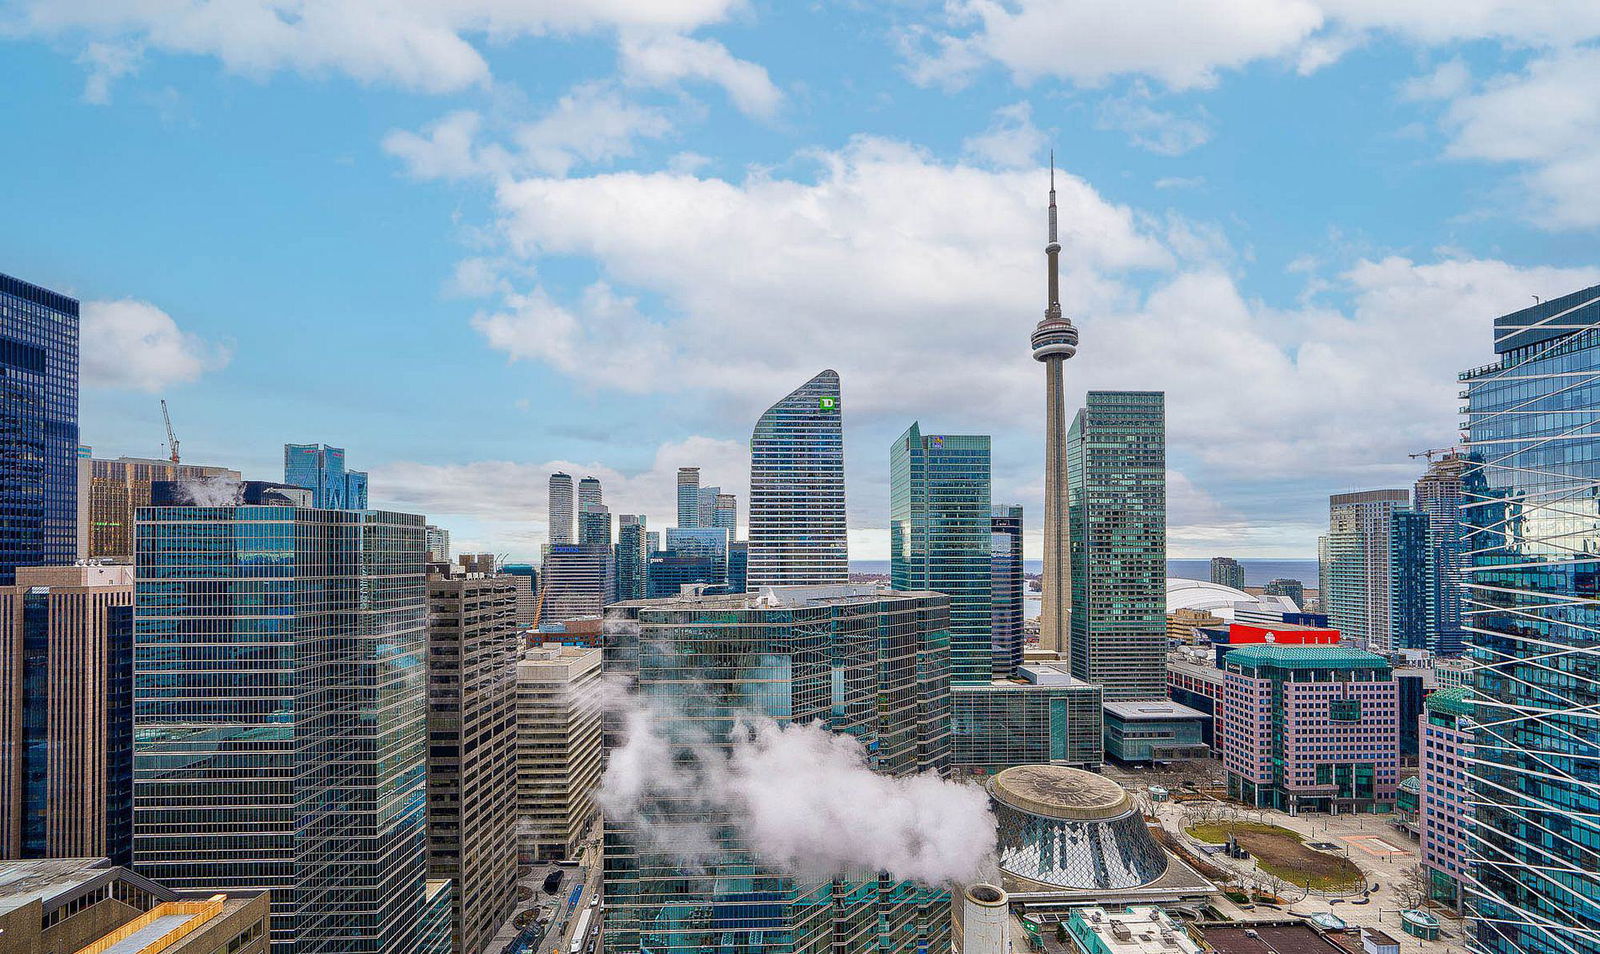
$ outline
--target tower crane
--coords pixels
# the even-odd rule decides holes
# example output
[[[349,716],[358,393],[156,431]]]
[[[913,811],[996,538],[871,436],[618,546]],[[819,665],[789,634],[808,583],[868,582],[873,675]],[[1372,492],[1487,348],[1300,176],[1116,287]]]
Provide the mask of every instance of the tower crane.
[[[1408,455],[1411,459],[1422,458],[1426,458],[1431,463],[1436,455],[1445,455],[1454,453],[1458,453],[1464,449],[1458,445],[1450,447],[1437,449],[1429,449],[1422,452],[1413,453]]]
[[[180,463],[180,457],[179,442],[175,434],[171,421],[166,400],[162,399],[160,403],[167,434],[171,462],[175,464]]]

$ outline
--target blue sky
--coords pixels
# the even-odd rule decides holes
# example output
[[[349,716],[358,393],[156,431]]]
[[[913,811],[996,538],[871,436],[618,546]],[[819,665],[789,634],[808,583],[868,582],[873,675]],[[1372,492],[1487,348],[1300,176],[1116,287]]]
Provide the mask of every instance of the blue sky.
[[[842,373],[853,556],[886,555],[887,445],[904,427],[994,435],[996,500],[1023,502],[1035,537],[1042,490],[1042,376],[1025,343],[1042,309],[1046,150],[1056,148],[1062,204],[1066,307],[1084,336],[1068,374],[1072,403],[1085,387],[1168,390],[1172,556],[1311,556],[1330,492],[1409,483],[1419,468],[1406,454],[1455,441],[1455,371],[1487,361],[1492,316],[1600,280],[1600,8],[1586,0],[1511,3],[1494,0],[1230,0],[1121,4],[1040,0],[784,4],[730,0],[31,0],[0,2],[0,117],[10,134],[0,164],[9,227],[0,232],[0,270],[77,295],[85,302],[83,436],[101,455],[162,455],[158,397],[169,398],[187,458],[277,477],[283,441],[330,441],[371,470],[375,503],[430,514],[465,547],[531,557],[544,535],[544,478],[553,467],[602,476],[612,508],[671,524],[674,468],[688,463],[743,497],[749,429],[763,407],[826,366]]]

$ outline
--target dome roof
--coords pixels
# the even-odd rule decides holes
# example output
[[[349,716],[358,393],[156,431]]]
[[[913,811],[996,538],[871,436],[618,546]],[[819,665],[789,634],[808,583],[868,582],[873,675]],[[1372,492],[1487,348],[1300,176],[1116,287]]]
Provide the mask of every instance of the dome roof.
[[[1167,612],[1170,613],[1178,609],[1205,610],[1209,611],[1228,610],[1224,618],[1229,618],[1235,602],[1259,603],[1258,598],[1244,591],[1220,584],[1199,580],[1168,578],[1166,582]]]

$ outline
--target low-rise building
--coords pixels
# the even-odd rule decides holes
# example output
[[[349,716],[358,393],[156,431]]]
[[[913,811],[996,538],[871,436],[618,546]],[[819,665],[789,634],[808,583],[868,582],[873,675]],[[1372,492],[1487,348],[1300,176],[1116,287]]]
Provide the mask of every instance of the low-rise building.
[[[1103,711],[1105,754],[1122,762],[1163,762],[1202,758],[1209,754],[1209,746],[1203,741],[1210,715],[1170,700],[1106,701]]]
[[[1211,757],[1221,758],[1224,741],[1221,729],[1225,704],[1225,684],[1223,671],[1214,664],[1208,651],[1195,647],[1180,647],[1169,654],[1167,663],[1168,695],[1174,701],[1211,717],[1202,724],[1201,741],[1209,746]]]
[[[1225,625],[1225,621],[1208,610],[1179,607],[1167,614],[1167,635],[1171,639],[1183,642],[1191,642],[1195,639],[1197,627],[1212,627]]]
[[[1289,811],[1384,810],[1393,804],[1398,783],[1398,734],[1399,688],[1389,662],[1379,655],[1338,646],[1263,644],[1236,648],[1223,658],[1226,704],[1223,721],[1224,759],[1230,795],[1248,804]]]
[[[992,774],[1014,765],[1052,763],[1098,769],[1103,757],[1102,693],[1099,687],[1072,677],[1065,662],[1030,662],[1018,668],[1018,678],[977,685],[952,685],[952,762],[956,772],[981,775]]]
[[[1158,906],[1133,906],[1114,912],[1103,907],[1094,906],[1073,909],[1066,923],[1067,932],[1080,954],[1200,954],[1200,948],[1189,936],[1187,932]]]
[[[269,902],[267,892],[179,893],[101,858],[57,858],[0,862],[0,950],[8,954],[58,954],[62,952],[159,952],[163,954],[268,954]]]
[[[585,831],[596,817],[595,795],[602,768],[602,701],[601,697],[602,649],[583,646],[547,644],[525,651],[516,668],[518,858],[523,865],[572,857]]]

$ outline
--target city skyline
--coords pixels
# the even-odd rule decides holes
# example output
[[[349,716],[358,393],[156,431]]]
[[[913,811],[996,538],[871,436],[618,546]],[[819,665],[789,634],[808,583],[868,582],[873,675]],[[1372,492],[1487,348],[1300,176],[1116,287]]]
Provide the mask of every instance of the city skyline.
[[[168,397],[188,458],[270,479],[281,444],[319,438],[347,448],[372,472],[373,505],[426,513],[471,551],[498,540],[525,559],[542,543],[541,483],[550,472],[597,473],[611,489],[614,509],[669,523],[673,473],[694,464],[737,493],[749,410],[777,399],[773,382],[836,366],[852,394],[846,458],[868,462],[914,416],[995,438],[995,495],[1041,514],[1035,369],[1013,346],[1037,306],[1034,246],[1048,141],[1057,144],[1063,198],[1064,300],[1091,344],[1066,398],[1076,408],[1083,389],[1163,388],[1170,393],[1174,556],[1312,557],[1327,494],[1412,482],[1405,454],[1454,442],[1449,375],[1490,358],[1471,322],[1600,280],[1587,258],[1600,209],[1585,182],[1595,121],[1523,104],[1589,88],[1598,25],[1581,4],[1437,20],[1307,1],[1262,19],[1259,32],[1197,22],[1191,32],[1216,40],[1169,56],[1146,30],[1066,21],[1031,3],[969,24],[927,8],[836,11],[837,20],[765,4],[617,5],[568,23],[533,3],[484,37],[476,5],[420,18],[414,57],[382,30],[334,29],[324,45],[270,41],[271,30],[215,36],[164,9],[103,18],[23,0],[7,40],[8,123],[64,141],[97,144],[45,165],[20,152],[3,160],[18,218],[36,225],[0,247],[5,272],[85,300],[84,440],[102,457],[163,455],[158,397]],[[886,557],[884,476],[857,464],[849,490],[853,554]],[[257,413],[286,366],[315,384],[270,396],[273,412]],[[1064,54],[1048,64],[1023,48],[1023,33]],[[416,401],[420,381],[451,400]],[[1031,519],[1027,552],[1038,555],[1040,520]],[[1386,348],[1392,339],[1429,342],[1414,352]],[[838,26],[855,38],[843,54],[832,47]],[[1352,108],[1350,89],[1385,108]],[[740,258],[784,267],[728,269]]]

